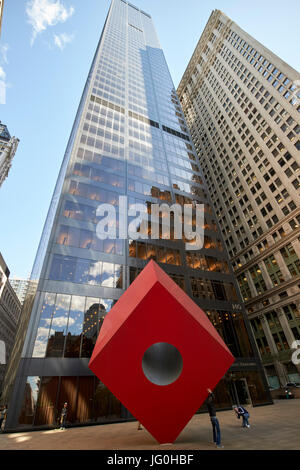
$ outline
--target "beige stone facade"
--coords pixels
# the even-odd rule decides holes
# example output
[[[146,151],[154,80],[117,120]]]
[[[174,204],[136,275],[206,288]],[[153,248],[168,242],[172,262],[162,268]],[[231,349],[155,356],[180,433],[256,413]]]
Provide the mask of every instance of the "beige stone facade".
[[[284,384],[289,381],[300,381],[300,367],[291,361],[295,341],[300,341],[300,102],[300,74],[248,34],[219,10],[214,10],[198,43],[178,88],[178,94],[185,113],[222,230],[223,235],[236,275],[270,385]]]
[[[14,340],[21,313],[21,305],[16,295],[9,282],[9,270],[0,252],[0,344],[1,351],[0,358],[0,396],[2,390],[4,377],[7,365],[9,361],[14,344]]]
[[[18,298],[21,303],[22,306],[27,296],[30,295],[35,292],[36,288],[36,282],[29,279],[15,278],[10,278],[10,283]]]
[[[14,157],[20,140],[15,137],[11,137],[8,131],[7,126],[0,121],[0,188],[3,183],[7,177],[9,172],[12,165],[12,161]]]

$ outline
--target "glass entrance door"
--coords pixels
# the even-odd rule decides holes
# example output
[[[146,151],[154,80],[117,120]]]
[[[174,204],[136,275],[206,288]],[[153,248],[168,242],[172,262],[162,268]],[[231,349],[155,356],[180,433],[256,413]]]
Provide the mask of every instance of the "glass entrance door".
[[[238,402],[237,404],[242,405],[251,405],[252,403],[248,387],[247,380],[244,378],[240,378],[242,379],[237,379],[233,381],[233,386],[235,393],[235,397],[237,398]]]

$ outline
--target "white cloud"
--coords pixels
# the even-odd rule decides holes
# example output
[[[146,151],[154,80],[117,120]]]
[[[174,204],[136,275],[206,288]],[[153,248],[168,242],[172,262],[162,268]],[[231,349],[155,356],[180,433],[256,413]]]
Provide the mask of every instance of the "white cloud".
[[[26,5],[26,11],[28,18],[29,22],[33,29],[31,43],[32,44],[38,34],[47,29],[48,26],[53,26],[61,22],[65,22],[68,18],[72,16],[74,12],[74,8],[72,6],[68,9],[62,4],[60,0],[29,0]]]
[[[66,327],[68,323],[68,318],[66,317],[53,317],[52,323],[52,327],[60,328],[64,329],[64,327]],[[74,319],[70,318],[69,324],[70,326],[74,323]]]
[[[6,74],[2,67],[0,65],[0,80],[5,80],[6,78]]]
[[[111,287],[113,288],[114,286],[114,277],[112,276],[110,277],[109,277],[103,281],[102,282],[102,286]]]
[[[1,58],[4,63],[8,63],[7,54],[7,53],[9,49],[9,45],[8,44],[4,44],[0,46],[0,50]]]
[[[45,357],[45,353],[47,345],[47,343],[40,341],[36,340],[35,346],[34,349],[32,358],[33,357]]]
[[[39,327],[38,330],[37,337],[40,338],[47,338],[49,334],[49,328],[43,327]]]
[[[85,304],[85,297],[79,296],[73,296],[70,310],[72,312],[72,316],[74,316],[74,312],[76,311],[80,312],[84,310]],[[80,313],[77,314],[80,316]]]
[[[73,325],[75,321],[74,319],[70,317],[68,322],[68,317],[66,316],[54,316],[52,320],[52,327],[55,328],[55,327],[59,328],[63,328],[68,325],[71,326]],[[45,323],[46,325],[50,325],[51,321],[51,319],[47,318],[49,319],[45,319]],[[53,334],[54,334],[55,329],[54,331],[52,328],[50,333]],[[44,328],[39,328],[39,331],[42,330],[47,330]],[[43,331],[41,332],[43,333],[39,333],[42,337],[42,334],[45,332]]]
[[[66,44],[71,43],[74,37],[73,35],[69,35],[65,33],[63,33],[59,35],[54,34],[54,42],[57,47],[61,50],[62,50],[65,48]]]

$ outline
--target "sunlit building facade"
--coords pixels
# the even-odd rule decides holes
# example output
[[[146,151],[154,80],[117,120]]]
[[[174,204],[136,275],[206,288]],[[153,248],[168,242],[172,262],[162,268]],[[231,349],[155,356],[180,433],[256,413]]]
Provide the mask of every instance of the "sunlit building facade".
[[[150,259],[154,259],[205,311],[237,359],[230,371],[216,389],[219,407],[226,408],[238,400],[258,405],[271,402],[263,372],[225,249],[200,166],[165,59],[149,15],[123,0],[113,0],[110,8],[79,107],[49,211],[31,278],[39,280],[26,338],[11,400],[8,429],[54,425],[65,400],[69,403],[68,423],[73,425],[85,423],[118,421],[134,419],[123,406],[89,370],[88,363],[103,321],[110,309]],[[205,237],[203,249],[196,251],[186,251],[184,240],[164,239],[161,231],[159,239],[99,239],[95,230],[98,222],[97,207],[103,203],[111,204],[119,215],[119,196],[127,196],[129,209],[136,203],[145,204],[149,212],[151,203],[203,204]]]
[[[31,279],[26,279],[14,277],[10,279],[10,283],[17,296],[22,304],[23,304],[25,300],[27,295],[31,293],[34,293],[36,288],[35,283],[30,280]]]
[[[250,35],[219,10],[215,10],[210,17],[177,90],[208,186],[209,191],[240,289],[270,386],[277,388],[289,382],[300,382],[300,366],[291,360],[300,338],[300,104],[300,74]]]
[[[12,161],[14,157],[20,140],[15,137],[11,137],[9,132],[7,126],[0,121],[0,188],[7,177],[9,172],[12,165]]]
[[[21,313],[21,304],[9,281],[10,272],[0,252],[0,397],[3,388],[4,380],[8,362],[9,362],[14,345],[18,325]]]

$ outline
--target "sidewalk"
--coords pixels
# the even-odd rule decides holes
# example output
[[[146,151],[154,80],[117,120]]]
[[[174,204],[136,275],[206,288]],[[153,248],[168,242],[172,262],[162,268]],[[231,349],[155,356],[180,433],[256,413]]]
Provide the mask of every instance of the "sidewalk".
[[[63,431],[54,430],[5,434],[0,434],[0,450],[133,450],[214,450],[215,446],[210,443],[212,439],[212,430],[208,414],[201,414],[193,417],[173,445],[159,445],[146,430],[137,431],[137,422],[70,428]],[[251,428],[241,428],[241,421],[236,418],[233,411],[225,411],[217,413],[221,428],[224,451],[229,450],[300,450],[300,400],[289,400],[275,401],[274,405],[253,408],[249,407]]]

